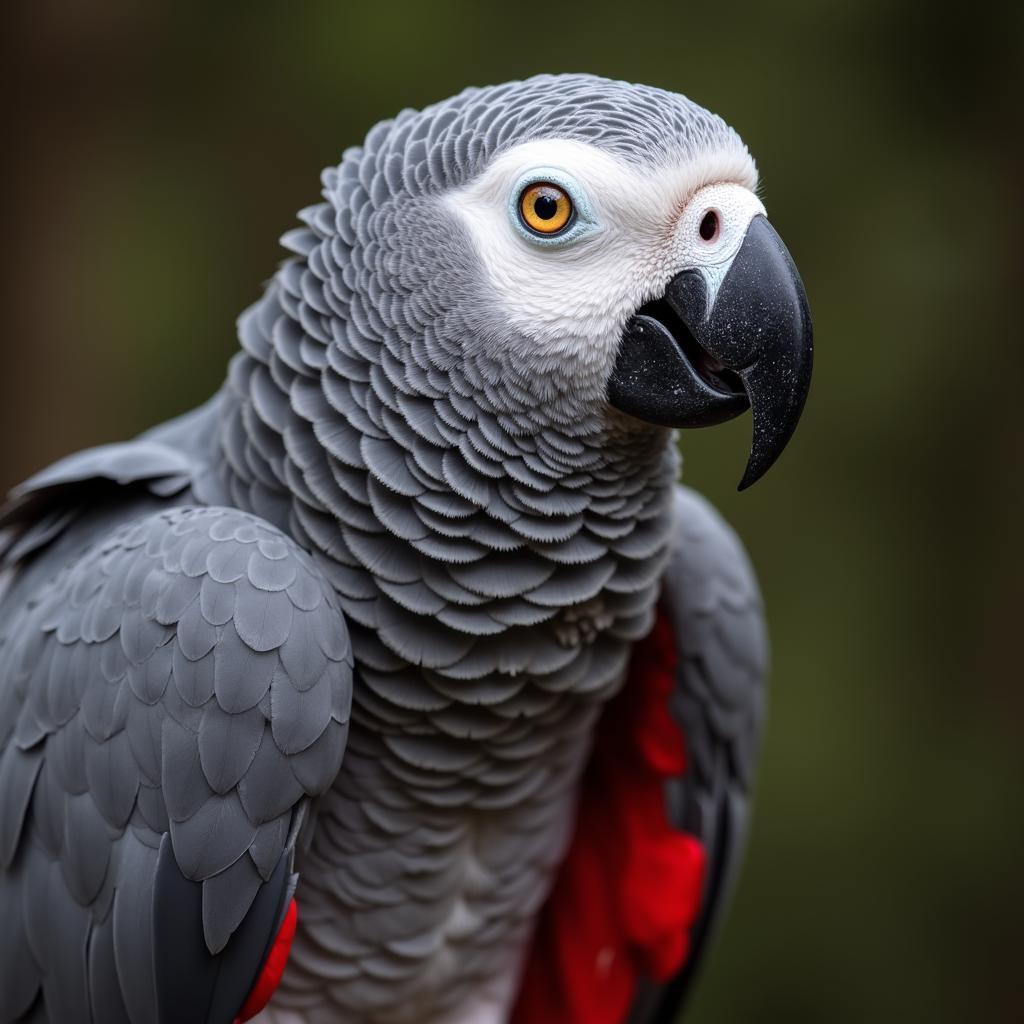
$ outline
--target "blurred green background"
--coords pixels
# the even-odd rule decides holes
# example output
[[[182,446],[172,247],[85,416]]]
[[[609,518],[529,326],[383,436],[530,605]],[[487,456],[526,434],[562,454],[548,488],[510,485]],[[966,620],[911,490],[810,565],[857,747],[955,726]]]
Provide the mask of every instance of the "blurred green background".
[[[585,70],[677,89],[720,113],[740,131],[760,163],[767,208],[802,270],[817,327],[816,378],[801,430],[779,465],[751,492],[736,494],[750,422],[685,437],[687,481],[709,493],[743,534],[761,574],[774,637],[773,701],[750,854],[729,922],[686,1019],[693,1022],[1019,1021],[1024,1013],[1021,973],[1024,851],[1024,693],[1021,686],[1022,579],[1022,310],[1024,23],[1019,7],[973,4],[944,16],[939,5],[895,2],[569,3],[488,6],[466,2],[193,4],[44,1],[3,5],[4,235],[0,482],[3,489],[68,450],[126,436],[201,401],[216,388],[235,344],[232,323],[282,256],[275,240],[318,193],[318,172],[381,117],[478,85],[550,70]]]

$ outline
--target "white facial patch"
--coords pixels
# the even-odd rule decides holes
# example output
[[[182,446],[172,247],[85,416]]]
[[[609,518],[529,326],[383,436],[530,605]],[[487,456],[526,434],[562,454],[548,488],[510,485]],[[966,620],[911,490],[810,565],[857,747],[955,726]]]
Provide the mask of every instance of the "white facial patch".
[[[645,302],[661,296],[669,280],[684,269],[700,268],[713,296],[740,246],[751,218],[765,210],[753,192],[757,175],[751,158],[743,146],[710,152],[690,161],[666,159],[647,168],[636,167],[592,145],[572,140],[540,140],[519,145],[500,156],[472,183],[444,198],[452,212],[467,225],[501,316],[547,355],[570,356],[607,371],[627,319]],[[561,246],[534,239],[511,219],[524,184],[536,169],[538,181],[548,180],[554,170],[567,190],[583,191],[573,201],[586,209],[587,227]],[[719,220],[712,239],[701,238],[701,223],[710,209]]]

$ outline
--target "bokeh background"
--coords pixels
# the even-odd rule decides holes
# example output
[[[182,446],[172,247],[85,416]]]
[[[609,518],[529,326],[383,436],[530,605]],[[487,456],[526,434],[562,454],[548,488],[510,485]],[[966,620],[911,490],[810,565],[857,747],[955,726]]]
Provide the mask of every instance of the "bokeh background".
[[[686,1018],[698,1024],[741,1022],[1016,1021],[1023,1019],[1024,799],[1022,460],[1022,78],[1024,26],[1020,5],[941,5],[887,0],[739,2],[480,4],[468,0],[217,4],[28,0],[3,4],[0,27],[3,143],[0,406],[0,488],[73,449],[126,436],[199,402],[217,387],[234,344],[233,322],[283,255],[275,240],[318,193],[318,172],[381,117],[478,85],[550,70],[586,70],[680,90],[727,117],[758,157],[768,210],[801,267],[818,336],[815,384],[801,429],[780,464],[752,491],[737,495],[749,421],[685,437],[686,480],[710,494],[743,534],[762,577],[774,640],[773,702],[749,857],[731,917]]]

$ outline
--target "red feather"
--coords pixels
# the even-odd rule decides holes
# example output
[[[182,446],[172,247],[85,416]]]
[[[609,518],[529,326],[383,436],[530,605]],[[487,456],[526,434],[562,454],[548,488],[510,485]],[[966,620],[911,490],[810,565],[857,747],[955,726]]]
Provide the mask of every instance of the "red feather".
[[[689,950],[689,933],[700,907],[705,861],[704,847],[694,836],[674,830],[666,818],[665,779],[686,772],[685,740],[669,709],[678,661],[671,625],[660,611],[652,633],[635,647],[626,686],[604,711],[592,755],[584,776],[575,836],[541,917],[527,963],[512,1024],[621,1024],[628,1013],[640,975],[665,982],[683,967]]]
[[[262,969],[237,1018],[235,1024],[247,1021],[256,1016],[269,1002],[280,982],[288,959],[297,924],[297,904],[293,897]]]

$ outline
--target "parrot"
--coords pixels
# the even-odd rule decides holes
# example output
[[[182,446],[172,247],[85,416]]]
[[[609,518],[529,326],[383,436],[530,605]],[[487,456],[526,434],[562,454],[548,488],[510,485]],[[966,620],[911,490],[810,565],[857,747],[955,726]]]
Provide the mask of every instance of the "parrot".
[[[477,89],[379,123],[321,176],[320,198],[281,239],[286,258],[237,322],[238,345],[220,389],[203,405],[136,437],[71,454],[14,488],[0,512],[0,1024],[335,1024],[667,1024],[676,1020],[721,920],[743,849],[766,699],[767,637],[759,588],[741,541],[707,500],[678,482],[686,433],[751,412],[753,437],[740,489],[762,477],[792,437],[809,391],[814,342],[806,292],[789,252],[767,218],[751,153],[727,122],[676,92],[584,74],[553,74]]]

